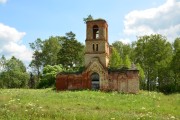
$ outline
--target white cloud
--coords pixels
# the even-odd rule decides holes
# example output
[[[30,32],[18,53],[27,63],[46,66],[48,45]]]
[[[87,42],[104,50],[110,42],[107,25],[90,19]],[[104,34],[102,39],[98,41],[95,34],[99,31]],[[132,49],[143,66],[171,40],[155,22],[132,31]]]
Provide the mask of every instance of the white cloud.
[[[125,44],[130,44],[131,42],[131,40],[127,38],[123,39],[119,39],[118,41],[120,41]]]
[[[131,36],[134,35],[136,36],[147,35],[158,33],[164,35],[168,38],[168,40],[172,42],[175,38],[180,36],[180,1],[178,0],[167,0],[164,4],[156,8],[152,8],[144,10],[138,11],[139,10],[135,10],[131,12],[125,16],[124,24],[125,26],[124,33]]]
[[[0,5],[2,3],[6,3],[8,1],[6,0],[0,0]]]
[[[15,56],[17,58],[21,60],[25,63],[27,63],[31,61],[32,53],[33,52],[26,47],[26,46],[21,43],[22,38],[24,37],[26,33],[24,32],[20,32],[16,30],[16,29],[5,25],[1,23],[0,24],[0,55],[4,55],[8,58],[12,57],[10,56]]]

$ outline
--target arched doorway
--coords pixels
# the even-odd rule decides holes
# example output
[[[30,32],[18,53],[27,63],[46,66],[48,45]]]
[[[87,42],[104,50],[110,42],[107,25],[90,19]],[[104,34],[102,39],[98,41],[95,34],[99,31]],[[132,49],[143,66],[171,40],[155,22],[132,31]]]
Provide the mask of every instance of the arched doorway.
[[[92,73],[91,76],[91,86],[92,90],[99,90],[100,86],[99,78],[99,74],[97,73]]]

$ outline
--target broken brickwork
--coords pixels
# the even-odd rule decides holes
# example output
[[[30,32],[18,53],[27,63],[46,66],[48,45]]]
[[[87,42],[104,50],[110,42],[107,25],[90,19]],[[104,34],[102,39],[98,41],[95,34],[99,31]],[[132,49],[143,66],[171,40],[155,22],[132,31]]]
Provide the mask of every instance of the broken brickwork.
[[[69,74],[65,73],[61,73],[57,74],[56,79],[56,89],[59,90],[70,90],[89,89],[107,91],[115,91],[127,93],[138,93],[139,89],[139,85],[138,70],[132,64],[132,67],[128,69],[124,69],[124,68],[117,70],[109,70],[108,68],[111,50],[110,51],[111,47],[109,46],[108,39],[108,25],[106,21],[102,19],[96,19],[98,20],[87,21],[86,24],[86,38],[85,43],[86,41],[85,54],[85,68],[83,72],[81,73],[73,73]]]

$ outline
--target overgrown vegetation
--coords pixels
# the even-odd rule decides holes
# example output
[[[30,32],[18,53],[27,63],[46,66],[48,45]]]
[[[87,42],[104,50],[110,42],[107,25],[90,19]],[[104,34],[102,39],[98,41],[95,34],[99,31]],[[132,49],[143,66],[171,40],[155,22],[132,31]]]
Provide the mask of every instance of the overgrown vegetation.
[[[84,119],[87,120],[97,120],[126,119],[130,120],[139,119],[159,119],[157,120],[165,119],[163,120],[170,119],[180,119],[180,94],[165,95],[161,93],[153,92],[149,92],[141,91],[138,95],[132,94],[122,94],[115,92],[106,93],[102,92],[94,91],[71,91],[57,92],[50,89],[37,90],[29,89],[0,89],[0,119],[7,120],[11,119],[16,120],[20,120],[18,119],[24,120],[28,119],[35,120],[40,119],[47,120],[51,119],[62,120],[60,119],[69,120],[75,119],[80,120]]]

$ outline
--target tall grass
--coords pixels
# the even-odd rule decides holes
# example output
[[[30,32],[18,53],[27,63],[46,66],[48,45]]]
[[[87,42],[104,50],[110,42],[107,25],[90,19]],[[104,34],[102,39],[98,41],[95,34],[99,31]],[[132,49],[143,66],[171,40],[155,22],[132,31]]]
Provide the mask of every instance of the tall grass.
[[[142,91],[138,94],[121,94],[116,92],[112,92],[108,93],[96,91],[71,91],[57,92],[50,89],[35,90],[23,89],[0,89],[0,119],[5,120],[47,120],[51,119],[64,120],[115,120],[128,119],[132,120],[141,119],[155,119],[159,120],[163,119],[180,119],[180,94],[165,95],[160,93],[154,92],[150,92]]]

